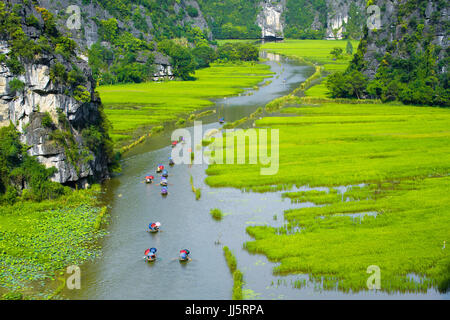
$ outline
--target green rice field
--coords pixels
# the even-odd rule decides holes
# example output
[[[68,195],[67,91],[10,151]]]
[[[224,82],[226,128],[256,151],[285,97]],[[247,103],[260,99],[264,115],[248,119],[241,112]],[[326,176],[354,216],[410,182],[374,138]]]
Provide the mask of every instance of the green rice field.
[[[368,276],[366,270],[369,265],[378,265],[382,271],[382,289],[386,291],[402,290],[406,291],[425,290],[430,287],[447,288],[449,279],[450,257],[448,249],[442,249],[444,242],[450,238],[450,120],[450,110],[436,108],[370,104],[329,104],[286,108],[282,111],[292,117],[267,117],[255,122],[258,127],[280,129],[280,168],[277,175],[261,177],[258,165],[211,165],[208,170],[207,184],[217,187],[230,186],[245,189],[272,188],[275,184],[289,190],[292,186],[331,187],[329,192],[288,192],[283,195],[295,202],[312,202],[319,206],[285,212],[286,228],[281,230],[267,226],[249,226],[247,230],[256,240],[245,244],[249,252],[265,254],[270,260],[282,263],[274,269],[274,273],[306,273],[323,284],[324,288],[357,291],[365,288]],[[354,188],[344,194],[339,194],[333,187],[358,185],[365,184],[364,188]],[[408,275],[414,273],[427,279],[416,284]],[[292,234],[286,231],[301,227],[302,231]],[[363,214],[359,220],[355,220],[352,214]]]
[[[261,49],[293,58],[301,59],[324,66],[325,70],[330,72],[341,71],[345,70],[349,62],[352,58],[352,55],[348,55],[345,53],[347,42],[347,40],[296,40],[288,39],[281,42],[269,42],[261,45]],[[335,47],[341,47],[344,51],[343,57],[334,61],[330,53]],[[353,51],[355,54],[359,43],[358,41],[352,41]]]
[[[133,137],[135,130],[139,128],[156,126],[168,121],[175,121],[180,117],[185,117],[197,110],[214,105],[211,99],[234,95],[243,92],[246,88],[250,88],[261,82],[266,78],[272,76],[269,65],[254,63],[241,63],[239,64],[214,64],[209,68],[197,70],[195,75],[196,81],[181,81],[149,82],[138,84],[133,84],[102,86],[98,88],[108,118],[113,125],[112,137],[116,143],[120,141],[126,141]]]
[[[364,104],[342,103],[328,99],[325,85],[319,84],[307,89],[305,96],[323,102],[319,104],[306,103],[309,99],[293,97],[279,100],[279,107],[266,109],[278,113],[255,121],[255,126],[260,129],[279,129],[279,172],[274,175],[260,175],[261,165],[212,164],[207,170],[207,183],[214,187],[234,187],[245,191],[264,192],[283,191],[282,197],[293,203],[311,203],[310,207],[284,211],[284,226],[276,228],[269,225],[256,225],[247,227],[247,232],[255,239],[243,245],[249,252],[264,255],[277,264],[273,270],[274,274],[307,274],[310,281],[324,289],[351,292],[367,290],[368,267],[379,266],[381,274],[381,290],[387,292],[426,292],[430,287],[446,293],[450,285],[450,253],[447,245],[450,238],[450,109],[369,102]],[[339,41],[299,41],[289,40],[282,43],[270,43],[262,46],[270,51],[321,63],[330,71],[345,69],[345,63],[331,65],[327,54]],[[296,287],[301,288],[308,285],[300,280]],[[306,191],[296,191],[294,187],[308,187]],[[258,149],[257,144],[247,147]],[[322,187],[321,191],[309,188]]]

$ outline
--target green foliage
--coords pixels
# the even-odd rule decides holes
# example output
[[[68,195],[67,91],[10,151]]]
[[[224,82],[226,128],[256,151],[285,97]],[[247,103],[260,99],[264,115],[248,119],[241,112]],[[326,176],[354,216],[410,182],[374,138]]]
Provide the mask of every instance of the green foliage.
[[[91,95],[89,91],[88,91],[86,87],[79,85],[74,90],[73,95],[76,100],[82,103],[87,103],[91,101]]]
[[[435,25],[439,23],[439,15],[425,27],[424,23],[426,4],[422,1],[407,1],[398,5],[398,20],[396,25],[401,27],[395,36],[396,40],[388,43],[385,34],[380,39],[376,32],[369,33],[366,28],[364,38],[361,42],[357,52],[345,73],[349,76],[355,70],[364,72],[373,67],[374,63],[378,64],[375,77],[367,83],[364,89],[365,97],[377,98],[385,102],[397,100],[407,104],[448,106],[450,102],[450,89],[448,85],[448,70],[443,66],[448,65],[449,58],[448,51],[441,52],[442,49],[435,46],[432,41],[435,36]],[[368,43],[374,44],[386,50],[381,54],[365,58]],[[349,97],[349,92],[345,90],[335,92],[334,97]],[[357,92],[353,92],[352,96],[357,97]],[[437,63],[439,55],[442,59]]]
[[[41,121],[42,126],[45,128],[53,128],[54,126],[54,125],[53,121],[49,112],[46,112],[42,118]]]
[[[195,47],[192,51],[197,67],[198,68],[205,68],[210,66],[210,63],[214,61],[216,56],[216,53],[214,49],[206,45]]]
[[[336,59],[337,59],[341,58],[343,53],[343,49],[340,47],[336,47],[329,53]]]
[[[60,184],[49,181],[56,171],[55,168],[48,169],[43,165],[38,162],[36,158],[28,155],[26,147],[19,142],[19,134],[12,124],[8,127],[4,127],[0,129],[0,202],[14,203],[19,195],[25,187],[29,189],[28,196],[29,198],[37,201],[41,201],[45,199],[53,199],[58,197],[64,193],[64,189]]]
[[[285,13],[286,25],[285,35],[287,38],[300,39],[322,39],[325,34],[325,28],[327,21],[327,5],[325,0],[314,1],[308,0],[288,0],[286,4],[286,9]],[[318,13],[319,21],[321,28],[315,30],[310,28],[316,18],[316,13]]]
[[[223,214],[221,210],[216,208],[215,209],[211,209],[210,212],[211,216],[216,220],[221,220],[223,218]]]
[[[352,55],[353,53],[353,46],[350,40],[349,42],[348,40],[346,48],[346,52],[348,55]]]
[[[199,0],[199,4],[202,11],[206,16],[209,25],[215,38],[220,39],[255,39],[261,37],[261,28],[256,25],[256,18],[259,11],[259,5],[260,1],[256,0],[239,1],[233,0],[214,1],[206,0]]]
[[[2,299],[25,299],[21,292],[30,292],[30,288],[44,280],[51,280],[54,276],[56,271],[61,270],[69,265],[80,264],[95,257],[99,253],[99,249],[95,241],[105,233],[96,229],[97,222],[104,209],[97,208],[97,200],[100,190],[98,185],[89,190],[71,190],[66,196],[56,200],[47,200],[40,202],[35,202],[23,200],[12,205],[4,205],[0,207],[0,223],[2,227],[0,249],[2,259],[0,259],[0,288],[12,291]],[[42,300],[42,295],[37,298]]]
[[[347,74],[339,72],[333,74],[327,77],[326,84],[330,92],[332,97],[337,98],[348,98],[357,97],[358,99],[362,98],[365,92],[368,83],[367,78],[360,72],[355,70]]]
[[[23,82],[16,78],[15,78],[8,83],[10,92],[15,94],[16,92],[21,91],[24,89],[25,85]]]
[[[186,8],[186,10],[188,14],[190,17],[194,17],[194,18],[199,16],[199,12],[198,11],[195,7],[188,5]]]
[[[158,44],[158,49],[162,52],[169,56],[171,60],[171,64],[175,75],[176,76],[184,80],[188,80],[191,79],[196,67],[194,58],[192,54],[189,49],[178,44],[171,40],[164,40]]]
[[[220,46],[217,51],[217,55],[218,59],[226,61],[259,61],[259,49],[254,45],[250,43],[240,42],[232,42],[230,43],[226,43]]]

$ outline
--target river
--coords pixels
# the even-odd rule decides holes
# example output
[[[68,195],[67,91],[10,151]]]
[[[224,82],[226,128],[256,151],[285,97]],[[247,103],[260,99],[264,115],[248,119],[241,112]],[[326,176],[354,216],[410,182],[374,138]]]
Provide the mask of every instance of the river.
[[[204,184],[206,164],[189,166],[179,165],[169,169],[169,196],[161,197],[159,186],[142,184],[144,175],[154,174],[158,163],[166,164],[171,153],[170,136],[173,128],[168,127],[162,134],[151,138],[131,151],[123,161],[123,173],[104,184],[104,200],[110,207],[107,229],[108,234],[101,242],[103,255],[81,267],[81,290],[63,291],[64,297],[71,299],[199,299],[231,299],[233,281],[225,260],[222,249],[225,244],[234,252],[246,283],[243,289],[249,299],[337,299],[366,298],[371,299],[400,298],[442,298],[437,292],[425,294],[395,294],[371,293],[347,294],[335,291],[322,291],[313,286],[301,289],[293,288],[295,280],[308,279],[307,275],[274,276],[271,271],[276,264],[269,262],[263,255],[250,255],[243,247],[243,243],[252,239],[245,232],[246,226],[267,224],[283,226],[283,210],[305,206],[309,204],[293,204],[281,198],[281,192],[267,193],[247,193],[229,188],[213,189]],[[223,117],[230,123],[249,115],[272,100],[290,92],[314,72],[313,68],[276,55],[265,54],[266,62],[275,73],[271,83],[256,90],[251,90],[239,96],[218,100],[213,108],[217,112],[202,119],[204,130],[219,128],[218,118]],[[158,260],[150,264],[143,261],[144,251],[151,247],[157,247]],[[189,248],[193,261],[181,264],[177,259],[179,250]],[[161,232],[152,235],[146,232],[148,223],[161,221]],[[208,211],[213,208],[220,208],[226,216],[219,222],[212,219]],[[190,185],[191,174],[196,188],[201,188],[202,198],[197,201]]]

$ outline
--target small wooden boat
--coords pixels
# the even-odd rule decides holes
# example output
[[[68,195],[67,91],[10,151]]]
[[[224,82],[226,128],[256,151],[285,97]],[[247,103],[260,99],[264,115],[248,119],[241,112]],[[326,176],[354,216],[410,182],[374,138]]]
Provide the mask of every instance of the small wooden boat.
[[[159,229],[150,229],[146,232],[153,233],[158,233],[159,231]]]
[[[156,255],[154,258],[148,257],[146,257],[146,261],[150,263],[156,261]]]
[[[161,194],[164,196],[168,195],[168,189],[165,187],[164,186],[161,190]]]

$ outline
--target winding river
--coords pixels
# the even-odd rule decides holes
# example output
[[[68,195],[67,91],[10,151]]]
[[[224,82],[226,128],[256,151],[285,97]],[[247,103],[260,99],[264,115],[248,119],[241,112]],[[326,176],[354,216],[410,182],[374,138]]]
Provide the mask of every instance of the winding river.
[[[148,140],[131,151],[123,161],[123,171],[121,175],[107,182],[104,187],[104,201],[110,205],[108,234],[102,241],[103,252],[99,259],[81,266],[82,290],[64,291],[64,297],[71,299],[199,299],[231,299],[233,281],[224,257],[222,248],[225,244],[235,253],[239,269],[243,272],[245,281],[244,294],[251,299],[333,299],[368,298],[372,299],[399,298],[443,298],[436,291],[425,294],[399,294],[391,295],[375,293],[346,294],[334,291],[322,291],[313,286],[301,289],[294,288],[293,283],[297,280],[307,279],[307,275],[274,276],[271,271],[276,264],[269,262],[263,255],[252,255],[242,248],[244,242],[251,240],[245,231],[247,225],[259,224],[283,225],[283,211],[289,208],[307,206],[309,204],[291,204],[288,199],[283,200],[280,192],[262,194],[256,193],[246,193],[230,188],[213,189],[204,184],[206,165],[178,165],[169,169],[169,195],[165,198],[161,197],[159,186],[142,184],[144,175],[153,174],[158,163],[166,164],[171,153],[170,136],[173,128],[166,128],[165,132]],[[218,100],[213,108],[216,113],[201,119],[205,130],[221,127],[217,120],[223,116],[229,123],[249,115],[272,100],[290,92],[314,72],[312,68],[272,54],[265,54],[266,62],[276,74],[268,85],[239,96]],[[144,250],[151,247],[158,248],[158,260],[150,265],[143,260]],[[177,258],[179,250],[187,248],[191,251],[192,262],[180,263]],[[218,207],[227,215],[219,222],[212,219],[208,210]],[[152,235],[146,232],[148,223],[161,221],[161,232]],[[202,196],[198,202],[190,186],[191,174],[196,188],[201,188]]]

